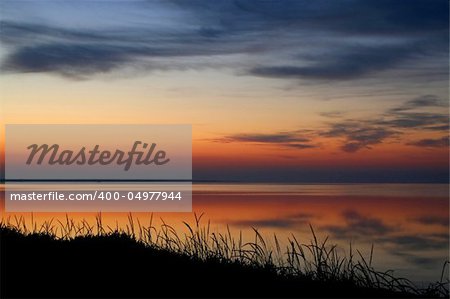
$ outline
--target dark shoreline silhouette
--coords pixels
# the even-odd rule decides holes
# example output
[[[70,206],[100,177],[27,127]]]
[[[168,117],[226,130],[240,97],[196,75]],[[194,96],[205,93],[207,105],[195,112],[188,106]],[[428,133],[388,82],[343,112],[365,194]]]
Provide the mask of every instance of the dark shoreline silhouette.
[[[124,234],[115,234],[107,236],[79,237],[72,240],[56,240],[46,235],[33,235],[25,236],[12,230],[1,228],[2,278],[2,296],[7,297],[183,297],[310,297],[321,296],[330,297],[341,296],[386,297],[407,295],[388,291],[366,288],[358,288],[351,285],[315,282],[308,279],[291,279],[278,276],[272,269],[247,266],[236,263],[227,263],[217,260],[201,261],[189,256],[145,247]]]
[[[107,233],[101,228],[101,218],[98,232],[58,239],[48,231],[24,233],[20,228],[0,223],[1,265],[1,298],[94,298],[191,297],[231,297],[235,298],[254,297],[299,297],[303,298],[316,297],[439,297],[438,289],[419,290],[409,289],[389,289],[369,281],[362,284],[356,278],[349,279],[343,276],[338,279],[323,279],[334,276],[320,274],[320,267],[308,274],[291,275],[283,273],[271,263],[258,262],[257,257],[247,263],[241,261],[224,258],[224,254],[218,251],[216,255],[208,253],[206,259],[201,252],[203,244],[195,244],[202,241],[198,232],[191,231],[194,239],[188,244],[200,247],[194,249],[197,254],[179,252],[168,247],[173,239],[167,239],[166,248],[151,246],[135,239],[135,227],[130,227],[131,231],[114,231]],[[387,276],[379,279],[392,279],[392,283],[401,287],[402,280]],[[359,269],[358,264],[352,265],[356,272],[372,271],[370,267]],[[317,248],[317,253],[328,253],[323,249]],[[71,226],[68,219],[67,230]]]

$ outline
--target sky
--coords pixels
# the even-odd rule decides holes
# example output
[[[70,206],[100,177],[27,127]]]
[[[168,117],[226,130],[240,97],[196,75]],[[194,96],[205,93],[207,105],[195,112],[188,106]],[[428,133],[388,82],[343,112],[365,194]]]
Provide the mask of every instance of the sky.
[[[3,124],[193,124],[193,176],[195,180],[215,180],[305,182],[448,182],[449,148],[449,106],[448,97],[449,35],[448,0],[431,0],[250,1],[0,1],[0,96]],[[4,146],[4,130],[0,140]]]

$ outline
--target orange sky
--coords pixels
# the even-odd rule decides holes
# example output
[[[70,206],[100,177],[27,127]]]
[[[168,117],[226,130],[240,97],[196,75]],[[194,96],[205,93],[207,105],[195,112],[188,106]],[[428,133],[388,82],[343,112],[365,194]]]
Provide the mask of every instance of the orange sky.
[[[353,9],[362,13],[346,12],[353,19],[335,23],[349,7],[302,5],[294,1],[276,8],[263,4],[242,10],[230,2],[221,7],[212,5],[202,10],[186,3],[172,6],[161,2],[131,5],[120,2],[106,8],[100,2],[87,5],[50,1],[38,6],[27,2],[8,2],[4,4],[2,43],[0,47],[1,66],[4,70],[0,79],[1,124],[191,124],[193,129],[194,180],[273,180],[278,177],[294,181],[309,181],[308,172],[317,172],[312,180],[325,181],[384,180],[383,170],[392,174],[391,181],[448,182],[448,16],[441,13],[449,3],[436,1],[425,13],[419,6],[405,10],[393,5],[355,4]],[[0,134],[0,153],[4,151],[3,125]],[[360,14],[378,21],[374,27]],[[396,21],[383,17],[392,15]],[[413,14],[418,9],[420,18]]]

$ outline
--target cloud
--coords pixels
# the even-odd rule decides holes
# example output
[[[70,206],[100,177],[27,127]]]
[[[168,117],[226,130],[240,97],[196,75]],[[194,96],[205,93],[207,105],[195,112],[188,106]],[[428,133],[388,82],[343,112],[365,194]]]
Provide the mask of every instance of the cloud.
[[[295,133],[289,132],[284,133],[272,134],[239,134],[231,135],[224,138],[231,141],[240,142],[248,142],[269,143],[276,143],[299,142],[308,142],[309,139],[302,137],[298,137]]]
[[[283,144],[283,146],[292,148],[297,149],[306,149],[315,148],[319,147],[317,145],[302,143],[286,143],[288,144]]]
[[[401,112],[403,111],[416,109],[432,107],[445,107],[449,104],[447,103],[436,96],[434,95],[424,95],[411,100],[404,103],[404,104],[389,110],[392,113]]]
[[[409,234],[403,234],[397,235],[393,234],[388,236],[382,236],[375,241],[384,244],[389,248],[389,252],[404,259],[410,263],[421,266],[432,267],[441,266],[443,261],[441,257],[433,257],[433,253],[437,250],[443,250],[448,251],[449,242],[449,238],[448,234],[434,234],[429,234],[415,235]],[[428,251],[432,254],[427,254]],[[416,254],[420,252],[420,255]]]
[[[418,51],[414,44],[406,44],[401,46],[377,46],[365,47],[355,46],[348,49],[342,49],[341,53],[333,49],[333,53],[329,53],[325,56],[321,55],[316,57],[312,57],[313,62],[305,66],[294,66],[290,65],[276,66],[261,66],[251,69],[249,73],[256,76],[276,78],[312,79],[323,80],[342,80],[357,79],[370,74],[392,68],[411,57]]]
[[[133,58],[134,50],[129,48],[128,50],[118,47],[112,47],[99,44],[79,45],[56,44],[54,43],[50,45],[43,45],[21,48],[9,56],[3,63],[3,68],[7,70],[12,70],[25,73],[34,72],[56,72],[66,76],[86,75],[94,73],[108,72],[125,64],[130,62]]]
[[[342,213],[343,223],[338,225],[327,225],[320,228],[331,233],[333,237],[346,240],[356,238],[372,242],[376,244],[382,244],[388,248],[390,252],[403,258],[412,263],[425,265],[437,261],[433,258],[425,259],[417,256],[410,252],[421,252],[437,250],[443,250],[448,249],[448,242],[449,238],[448,234],[425,234],[421,235],[405,233],[397,226],[385,223],[381,219],[366,215],[360,213],[352,210],[347,210]],[[428,222],[428,218],[419,218],[415,220]]]
[[[322,227],[324,229],[330,232],[334,237],[342,239],[347,239],[353,237],[378,236],[386,235],[392,232],[396,231],[395,227],[386,224],[380,219],[368,216],[363,215],[355,211],[351,210],[347,210],[342,213],[342,217],[344,218],[345,225],[329,225]]]
[[[422,128],[423,130],[440,131],[449,131],[450,127],[448,124],[445,124],[443,125],[429,126]]]
[[[393,251],[392,254],[393,254],[401,258],[402,258],[408,262],[417,266],[430,268],[432,269],[436,269],[436,266],[439,266],[443,263],[442,258],[436,257],[429,257],[419,256],[416,254],[409,253],[407,252]]]
[[[64,76],[84,78],[97,73],[104,73],[130,66],[137,68],[144,68],[149,71],[182,68],[188,64],[188,58],[246,52],[245,45],[229,43],[217,44],[211,41],[200,32],[190,32],[177,31],[166,33],[146,28],[137,28],[132,31],[121,29],[103,31],[84,29],[70,29],[46,26],[37,24],[19,23],[5,21],[1,22],[2,32],[1,41],[13,49],[5,56],[1,66],[4,71],[21,73],[40,72],[56,73]],[[194,65],[189,67],[203,67],[206,63],[206,59]],[[162,61],[171,57],[171,62]]]
[[[378,126],[374,126],[369,123],[367,124],[362,121],[343,121],[332,124],[330,129],[321,133],[322,136],[329,137],[345,137],[345,143],[341,147],[342,150],[349,153],[353,153],[364,148],[370,148],[370,146],[382,143],[384,140],[397,134],[395,131]]]
[[[352,0],[344,0],[338,3],[322,0],[312,1],[286,0],[281,3],[277,1],[265,1],[256,4],[251,0],[226,0],[218,2],[206,3],[201,0],[184,1],[180,0],[172,0],[171,2],[185,10],[189,10],[200,19],[212,19],[226,26],[239,27],[243,30],[255,27],[273,27],[274,25],[294,27],[307,27],[308,29],[325,30],[347,34],[352,33],[376,34],[380,35],[405,34],[415,35],[445,30],[448,23],[448,14],[442,10],[449,6],[445,0],[438,0],[432,4],[423,0],[409,0],[407,11],[404,5],[392,0],[368,0],[364,1]]]
[[[422,216],[412,219],[415,222],[426,225],[437,225],[445,227],[448,227],[449,225],[449,217],[445,217],[429,216]]]
[[[406,129],[410,128],[419,129],[423,129],[442,128],[443,126],[448,124],[449,118],[447,114],[424,112],[399,112],[387,114],[385,118],[377,121],[373,121],[374,124],[381,125],[393,128],[397,128]]]
[[[289,215],[282,218],[271,218],[263,219],[247,220],[243,220],[232,222],[233,225],[240,226],[249,227],[249,226],[257,228],[296,228],[302,225],[307,225],[314,216],[310,214],[304,213],[299,213],[297,214]]]
[[[217,142],[222,142],[226,143],[233,142],[253,143],[264,144],[274,144],[286,147],[294,148],[299,149],[304,149],[315,148],[318,146],[310,143],[310,139],[299,135],[297,131],[291,132],[283,132],[267,134],[239,134],[229,135],[219,139],[214,140]]]
[[[438,9],[448,10],[448,3],[438,2],[431,6],[422,1],[416,1],[408,2],[408,9],[394,1],[346,1],[333,4],[317,1],[317,5],[302,5],[303,14],[298,16],[298,22],[287,19],[295,24],[290,28],[298,26],[312,29],[319,34],[329,33],[328,37],[341,39],[340,43],[329,43],[325,45],[318,51],[313,51],[307,55],[297,54],[298,59],[285,63],[257,65],[249,70],[249,74],[264,77],[284,79],[333,80],[350,80],[368,77],[379,72],[392,69],[403,64],[410,64],[424,57],[433,56],[437,54],[444,55],[448,52],[448,16]],[[396,35],[396,42],[389,40]],[[367,37],[365,41],[361,36]],[[369,40],[378,42],[367,42]]]
[[[242,54],[254,57],[252,64],[243,66],[240,59],[235,60],[228,65],[241,73],[244,68],[248,75],[292,79],[339,80],[356,79],[394,68],[403,63],[413,63],[427,57],[440,57],[448,52],[448,1],[409,0],[408,9],[394,1],[377,0],[367,1],[344,0],[338,3],[327,1],[265,1],[256,3],[248,0],[200,1],[175,1],[120,2],[106,7],[101,1],[87,5],[73,3],[47,2],[21,9],[20,3],[6,2],[3,6],[8,12],[1,25],[2,33],[1,40],[6,50],[2,66],[3,71],[19,73],[32,72],[43,72],[78,78],[89,77],[98,73],[112,72],[129,67],[147,70],[186,69],[186,61],[194,57],[197,63],[189,64],[189,68],[200,68],[210,56]],[[277,42],[273,44],[267,36],[276,36]]]
[[[296,223],[289,219],[264,219],[262,220],[245,220],[232,222],[233,225],[239,226],[261,228],[290,228],[294,227],[295,224]]]
[[[448,240],[449,242],[448,235],[445,237],[437,237],[430,235],[416,235],[405,234],[401,235],[392,235],[380,238],[379,241],[391,245],[395,248],[399,250],[422,251],[427,250],[446,249],[449,245]]]
[[[437,108],[441,110],[446,109],[447,104],[435,95],[423,95],[415,98],[395,107],[382,112],[377,118],[363,119],[337,119],[333,122],[328,122],[328,128],[316,133],[322,137],[335,138],[343,137],[344,141],[341,147],[342,150],[349,153],[353,153],[363,149],[369,149],[373,146],[382,143],[391,138],[397,137],[406,133],[411,130],[439,131],[448,132],[449,117],[447,113],[429,112],[424,112],[423,108]],[[423,139],[418,141],[406,143],[407,145],[411,145],[425,147],[443,147],[448,146],[449,142],[448,137],[443,137],[438,139]],[[331,119],[340,116],[340,114],[330,113],[321,114]]]
[[[435,107],[442,110],[446,108],[446,104],[440,99],[433,95],[423,95],[415,98],[393,108],[388,109],[380,114],[377,118],[363,119],[340,119],[344,114],[338,111],[327,112],[320,114],[330,119],[325,129],[281,132],[262,134],[237,134],[226,136],[214,141],[223,142],[240,142],[266,144],[276,144],[281,146],[300,149],[319,148],[314,138],[318,136],[325,138],[343,138],[341,150],[348,153],[354,153],[366,149],[370,149],[389,140],[399,140],[398,137],[407,133],[412,130],[417,131],[439,131],[448,132],[449,114],[434,112],[423,112],[424,108]],[[449,145],[449,141],[448,137],[444,137],[437,139],[423,139],[405,144],[422,147],[445,147]]]
[[[447,102],[434,95],[429,94],[417,97],[402,104],[396,107],[389,109],[382,115],[382,119],[372,122],[375,124],[398,129],[410,129],[408,128],[441,131],[447,131],[449,119],[448,113],[424,112],[423,108],[438,108],[447,110],[448,104]]]
[[[413,142],[408,143],[406,144],[420,147],[422,147],[436,148],[441,147],[448,147],[449,145],[449,137],[447,136],[437,139],[423,139]]]
[[[397,236],[391,241],[400,246],[404,248],[413,249],[419,249],[419,250],[427,248],[432,249],[443,248],[448,247],[448,239],[432,239],[424,236],[410,235],[405,235],[401,236]]]

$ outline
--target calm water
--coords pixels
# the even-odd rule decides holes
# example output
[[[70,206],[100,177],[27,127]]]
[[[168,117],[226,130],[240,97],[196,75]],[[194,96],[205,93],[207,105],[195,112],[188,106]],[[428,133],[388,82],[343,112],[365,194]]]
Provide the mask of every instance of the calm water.
[[[329,235],[332,244],[337,244],[347,252],[350,244],[368,255],[372,244],[374,244],[374,265],[381,270],[393,269],[398,276],[406,277],[417,282],[438,280],[445,260],[449,259],[449,200],[448,185],[431,184],[321,184],[313,185],[291,184],[195,184],[193,188],[193,209],[197,214],[204,213],[203,222],[211,221],[213,231],[224,231],[229,224],[233,235],[242,231],[245,237],[251,238],[251,227],[257,228],[270,240],[275,232],[280,240],[286,240],[292,233],[305,243],[310,241],[309,223],[313,226],[321,239]],[[193,213],[159,213],[154,215],[155,220],[161,218],[181,232],[185,230],[181,221],[193,222],[194,217]],[[101,215],[105,224],[124,226],[127,222],[127,213],[109,213]],[[66,217],[61,213],[41,213],[33,215],[35,221],[40,222],[53,218]],[[85,219],[93,223],[96,213],[69,213],[68,216],[77,220]],[[133,213],[143,223],[148,223],[151,213]],[[2,203],[1,212],[3,217],[13,216],[17,214],[5,212]],[[2,201],[4,201],[4,185],[1,185]],[[30,212],[22,214],[30,221]]]

